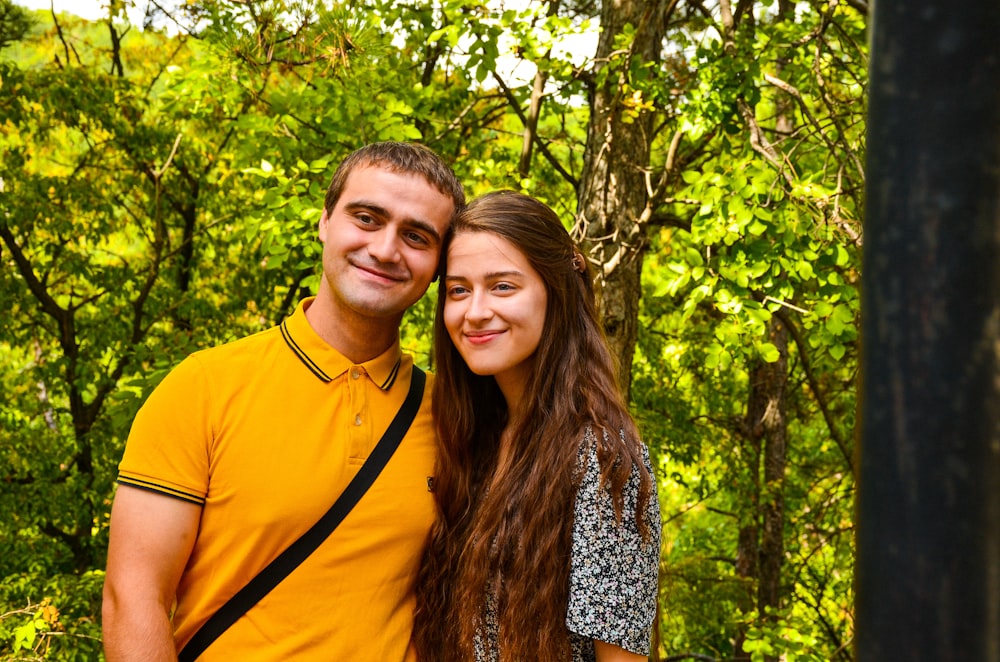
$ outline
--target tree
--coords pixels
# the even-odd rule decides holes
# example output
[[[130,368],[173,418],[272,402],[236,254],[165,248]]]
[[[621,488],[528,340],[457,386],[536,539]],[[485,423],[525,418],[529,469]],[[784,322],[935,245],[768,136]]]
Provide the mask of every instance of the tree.
[[[16,4],[11,0],[0,0],[0,51],[10,45],[23,39],[26,34],[30,31],[33,25],[31,17],[25,9]]]
[[[202,0],[198,3],[150,4],[143,31],[124,20],[125,3],[114,3],[107,21],[91,24],[46,14],[48,31],[6,49],[1,84],[0,290],[15,322],[0,328],[1,423],[13,441],[3,457],[3,506],[18,517],[0,528],[0,541],[12,551],[1,560],[0,604],[36,631],[64,627],[95,612],[114,470],[134,411],[165,371],[190,351],[275,324],[317,283],[315,227],[330,165],[362,143],[380,139],[420,139],[453,160],[471,196],[494,188],[515,188],[540,197],[560,212],[599,272],[601,308],[642,432],[657,459],[666,524],[657,651],[666,657],[850,659],[854,380],[865,76],[865,4],[631,1],[618,4],[563,0],[513,9],[460,0],[421,4]],[[429,366],[430,297],[405,323],[403,344]],[[562,40],[600,24],[603,30],[590,57],[566,51]],[[15,634],[0,620],[0,641],[14,642]]]
[[[718,509],[737,524],[735,575],[747,588],[734,598],[748,625],[737,630],[733,654],[769,658],[793,650],[799,657],[811,651],[803,642],[828,640],[827,655],[847,655],[844,617],[830,615],[850,607],[849,598],[838,606],[824,598],[833,582],[849,590],[849,586],[832,578],[827,557],[850,559],[850,501],[843,496],[853,483],[850,447],[855,354],[860,203],[863,174],[859,159],[863,106],[850,107],[864,92],[863,17],[847,7],[797,5],[795,22],[781,3],[774,15],[745,2],[734,8],[722,1],[712,23],[719,38],[699,49],[700,73],[707,81],[691,99],[701,109],[691,135],[713,135],[714,146],[683,176],[688,185],[677,197],[702,203],[692,217],[690,238],[669,237],[675,246],[677,279],[665,286],[666,293],[687,293],[680,301],[686,320],[716,328],[709,340],[700,329],[695,358],[683,362],[736,402],[747,402],[742,410],[717,402],[718,409],[692,408],[690,420],[710,421],[713,434],[722,434],[733,469],[728,478],[736,488],[727,507]],[[792,476],[786,472],[796,457],[810,461]],[[832,506],[839,514],[832,529],[824,522]],[[803,512],[824,512],[811,523]],[[800,625],[805,614],[816,621],[805,628]],[[718,399],[695,398],[700,405]]]
[[[601,316],[605,332],[621,367],[619,381],[627,394],[630,386],[632,361],[637,332],[643,254],[647,247],[645,226],[656,203],[650,194],[649,161],[655,135],[655,115],[646,108],[652,104],[643,94],[649,70],[659,67],[666,8],[666,2],[626,1],[603,4],[600,20],[602,31],[595,55],[584,167],[578,192],[578,204],[575,231],[588,258],[597,265]]]
[[[33,48],[47,50],[49,65],[23,68],[10,61],[3,62],[0,116],[4,125],[0,171],[0,246],[5,264],[0,285],[13,322],[0,329],[7,397],[0,406],[6,440],[2,464],[3,506],[14,518],[0,529],[3,548],[4,606],[38,603],[37,590],[47,595],[86,590],[86,598],[59,604],[63,619],[50,624],[80,635],[93,636],[101,579],[93,570],[103,568],[112,482],[131,419],[143,397],[175,362],[194,349],[254,331],[282,317],[288,304],[285,290],[295,290],[304,275],[258,268],[272,256],[266,234],[242,224],[247,201],[254,198],[256,178],[240,171],[282,145],[259,94],[277,81],[258,77],[259,70],[233,67],[223,51],[186,36],[171,37],[153,30],[138,32],[116,18],[90,25],[52,15],[53,24]],[[15,638],[13,646],[32,647],[51,640],[53,651],[96,651],[99,645],[85,639]]]
[[[850,590],[851,524],[853,387],[856,358],[857,273],[861,205],[865,4],[782,4],[721,2],[715,5],[646,2],[617,4],[600,20],[604,30],[591,66],[559,78],[542,62],[547,86],[569,90],[584,80],[589,116],[584,172],[577,180],[563,164],[551,164],[578,191],[577,232],[606,275],[601,292],[606,328],[618,351],[645,433],[658,444],[684,494],[708,505],[680,516],[700,527],[722,515],[726,535],[699,548],[700,557],[731,560],[701,564],[716,584],[714,603],[732,605],[737,623],[720,624],[729,636],[702,640],[720,656],[774,656],[783,651],[820,657],[848,655]],[[541,105],[535,95],[507,93],[508,100],[531,103],[514,111],[540,149],[548,146],[545,122],[550,100],[568,93],[553,91]],[[691,483],[686,466],[714,467]],[[687,629],[677,616],[662,629]],[[696,555],[689,547],[681,563],[690,565]],[[667,554],[666,574],[672,575],[672,556]]]
[[[727,523],[719,548],[702,547],[704,557],[731,560],[702,566],[726,586],[715,597],[741,615],[712,646],[720,655],[774,655],[792,645],[781,642],[791,630],[802,635],[801,648],[848,656],[850,585],[838,577],[850,563],[853,391],[856,357],[857,273],[862,186],[865,3],[738,3],[723,1],[711,6],[701,3],[606,3],[600,19],[603,30],[594,58],[580,67],[564,67],[549,47],[517,49],[539,71],[530,89],[506,82],[493,65],[498,55],[487,47],[491,26],[471,25],[473,62],[480,80],[487,69],[520,121],[524,139],[546,157],[526,171],[524,148],[518,161],[521,186],[531,191],[538,178],[558,176],[576,192],[576,233],[603,274],[601,301],[606,329],[616,349],[646,434],[664,454],[664,463],[682,482],[683,492],[709,504],[705,522],[722,515]],[[582,173],[576,176],[573,159],[557,158],[551,148],[582,137],[565,131],[567,114],[558,102],[576,94],[587,98],[587,129]],[[593,13],[586,4],[550,3],[545,10],[515,19],[542,32]],[[715,468],[692,486],[683,475],[700,463]],[[831,585],[846,590],[844,599],[829,599]],[[806,462],[790,476],[787,470],[798,458]],[[515,30],[506,15],[497,24]],[[824,513],[811,522],[806,512]]]

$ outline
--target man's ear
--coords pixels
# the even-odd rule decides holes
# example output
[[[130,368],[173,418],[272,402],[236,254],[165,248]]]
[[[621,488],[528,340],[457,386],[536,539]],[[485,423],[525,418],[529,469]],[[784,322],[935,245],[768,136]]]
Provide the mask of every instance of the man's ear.
[[[318,235],[320,240],[325,242],[326,238],[326,234],[329,223],[329,216],[327,210],[324,208],[318,223]]]

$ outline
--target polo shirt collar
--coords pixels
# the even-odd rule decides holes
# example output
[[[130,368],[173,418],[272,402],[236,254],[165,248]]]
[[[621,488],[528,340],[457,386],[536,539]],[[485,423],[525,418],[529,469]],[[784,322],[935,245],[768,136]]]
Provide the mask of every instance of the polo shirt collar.
[[[324,341],[312,328],[305,315],[305,309],[312,303],[314,296],[300,302],[293,314],[284,320],[280,326],[282,336],[288,346],[309,370],[323,382],[328,383],[354,366],[351,361]],[[360,365],[379,388],[386,391],[393,385],[399,372],[401,361],[400,343],[398,337],[394,344],[387,350],[377,357]]]

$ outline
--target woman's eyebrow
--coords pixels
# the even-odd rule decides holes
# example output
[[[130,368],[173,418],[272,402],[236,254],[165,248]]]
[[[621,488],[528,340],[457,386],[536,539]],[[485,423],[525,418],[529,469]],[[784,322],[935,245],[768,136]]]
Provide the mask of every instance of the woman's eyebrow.
[[[495,280],[512,277],[523,276],[523,273],[517,270],[509,270],[503,271],[491,272],[484,274],[484,280]],[[447,280],[467,280],[467,276],[445,274],[444,278]]]

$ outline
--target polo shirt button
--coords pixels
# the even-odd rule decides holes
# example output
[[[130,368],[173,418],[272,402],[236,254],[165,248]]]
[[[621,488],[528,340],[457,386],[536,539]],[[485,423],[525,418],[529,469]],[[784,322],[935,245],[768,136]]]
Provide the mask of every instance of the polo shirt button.
[[[362,420],[360,414],[357,414],[354,419],[354,423],[356,426],[360,426],[362,424]]]
[[[354,379],[359,379],[361,374],[359,369],[358,368],[354,368],[351,372],[351,377]]]

